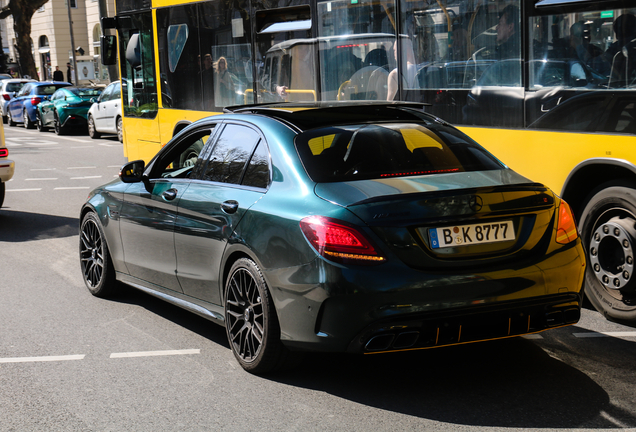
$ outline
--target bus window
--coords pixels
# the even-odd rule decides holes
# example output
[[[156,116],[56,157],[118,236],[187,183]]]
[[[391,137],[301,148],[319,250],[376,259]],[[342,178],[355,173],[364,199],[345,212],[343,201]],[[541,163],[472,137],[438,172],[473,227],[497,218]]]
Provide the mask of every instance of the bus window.
[[[127,26],[120,28],[121,51],[119,56],[126,60],[121,66],[124,115],[128,117],[153,118],[157,115],[157,98],[155,76],[155,68],[152,29],[152,21],[150,12],[132,15],[125,20],[120,20]]]
[[[256,24],[258,33],[256,46],[257,64],[257,102],[296,101],[318,101],[315,67],[315,50],[316,40],[311,38],[311,22],[310,9],[307,5],[256,12]]]

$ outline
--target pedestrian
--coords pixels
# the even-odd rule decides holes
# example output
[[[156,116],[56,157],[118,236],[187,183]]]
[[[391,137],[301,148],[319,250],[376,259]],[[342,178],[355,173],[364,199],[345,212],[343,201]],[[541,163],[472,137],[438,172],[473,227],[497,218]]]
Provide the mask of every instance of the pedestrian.
[[[59,66],[56,66],[53,75],[53,80],[56,81],[64,81],[64,76],[63,72],[59,69]]]

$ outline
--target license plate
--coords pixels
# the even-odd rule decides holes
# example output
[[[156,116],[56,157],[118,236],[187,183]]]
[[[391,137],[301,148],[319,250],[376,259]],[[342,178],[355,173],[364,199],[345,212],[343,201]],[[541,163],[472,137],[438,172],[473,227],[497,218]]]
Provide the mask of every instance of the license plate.
[[[461,225],[429,229],[429,236],[432,249],[490,243],[515,240],[515,235],[512,221],[499,221],[501,222]]]

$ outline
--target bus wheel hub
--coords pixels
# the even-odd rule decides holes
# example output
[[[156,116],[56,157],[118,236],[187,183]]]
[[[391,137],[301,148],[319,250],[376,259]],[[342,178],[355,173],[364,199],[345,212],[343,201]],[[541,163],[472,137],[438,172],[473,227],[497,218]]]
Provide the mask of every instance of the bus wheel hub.
[[[614,217],[596,229],[591,238],[588,250],[589,264],[598,280],[605,288],[613,290],[623,290],[636,284],[631,280],[636,279],[634,273],[634,247],[636,236],[636,231],[633,220],[629,218],[625,219]]]

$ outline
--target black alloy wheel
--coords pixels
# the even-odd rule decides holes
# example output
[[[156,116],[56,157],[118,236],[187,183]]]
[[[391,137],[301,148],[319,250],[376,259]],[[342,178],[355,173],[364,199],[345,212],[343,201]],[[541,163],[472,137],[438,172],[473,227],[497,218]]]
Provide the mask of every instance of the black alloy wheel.
[[[23,111],[23,124],[26,129],[33,129],[35,126],[33,122],[31,121],[26,108],[24,108]]]
[[[39,111],[37,111],[36,114],[36,127],[39,132],[46,132],[48,128],[45,126],[44,125],[41,115]]]
[[[54,112],[54,130],[57,135],[64,135],[65,131],[65,128],[61,125],[57,112]]]
[[[251,260],[244,257],[235,262],[230,271],[225,290],[225,306],[226,328],[229,343],[237,360],[246,371],[257,374],[269,372],[281,366],[288,352],[280,340],[280,330],[273,303],[262,274],[257,265]]]
[[[92,212],[88,212],[84,217],[81,224],[80,233],[80,242],[79,246],[81,267],[83,279],[91,294],[98,297],[106,297],[112,294],[116,288],[115,272],[106,242],[102,227],[96,214]]]
[[[88,133],[89,137],[93,139],[97,139],[100,138],[100,133],[96,131],[94,119],[92,115],[88,115]]]
[[[624,182],[604,184],[590,194],[582,214],[580,223],[581,235],[586,251],[588,263],[585,276],[585,294],[595,308],[607,318],[618,321],[636,323],[636,276],[634,266],[636,258],[636,184]]]

